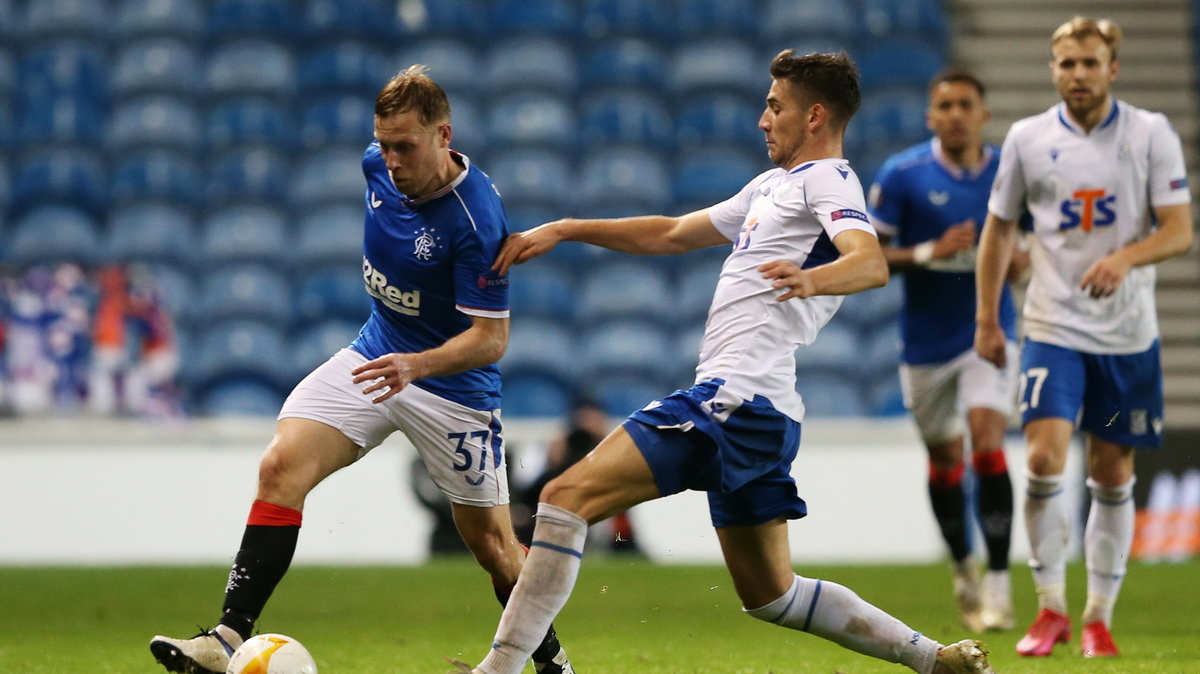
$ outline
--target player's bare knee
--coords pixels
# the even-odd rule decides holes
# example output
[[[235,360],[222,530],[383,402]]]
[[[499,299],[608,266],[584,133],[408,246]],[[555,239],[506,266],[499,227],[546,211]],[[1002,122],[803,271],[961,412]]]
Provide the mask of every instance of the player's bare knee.
[[[258,480],[258,498],[274,503],[286,504],[298,498],[302,500],[307,491],[302,478],[298,473],[299,466],[285,450],[273,445],[264,454],[260,462]]]

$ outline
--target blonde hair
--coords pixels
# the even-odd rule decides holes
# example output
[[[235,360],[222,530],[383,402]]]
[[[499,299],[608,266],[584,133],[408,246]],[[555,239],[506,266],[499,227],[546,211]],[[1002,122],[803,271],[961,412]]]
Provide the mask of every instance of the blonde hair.
[[[1096,19],[1080,16],[1076,16],[1057,28],[1053,33],[1050,44],[1052,48],[1060,41],[1064,39],[1072,39],[1079,41],[1091,36],[1099,37],[1110,50],[1111,60],[1115,61],[1117,57],[1117,48],[1124,35],[1120,28],[1115,22],[1108,19]]]
[[[450,117],[450,106],[444,90],[427,75],[428,68],[421,64],[414,64],[391,78],[382,89],[376,99],[374,108],[375,116],[384,117],[414,109],[418,111],[420,122],[424,125],[449,123]]]

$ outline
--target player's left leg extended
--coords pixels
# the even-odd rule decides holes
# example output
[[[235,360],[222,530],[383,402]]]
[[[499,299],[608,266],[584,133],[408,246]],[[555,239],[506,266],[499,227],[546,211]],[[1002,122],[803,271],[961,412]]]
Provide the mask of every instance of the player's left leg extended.
[[[755,526],[723,526],[716,529],[737,594],[750,616],[789,628],[811,633],[859,653],[890,662],[899,663],[924,674],[992,673],[980,643],[969,640],[945,647],[914,630],[901,621],[862,599],[850,589],[829,581],[808,578],[795,574],[791,568],[786,520],[780,518]]]
[[[1123,581],[1134,534],[1135,508],[1132,494],[1134,482],[1134,449],[1087,435],[1088,475],[1087,485],[1091,495],[1091,504],[1084,539],[1085,556],[1088,573],[1088,594],[1082,620],[1084,626],[1081,641],[1081,649],[1085,657],[1117,656],[1118,651],[1110,633],[1114,606]]]
[[[517,540],[512,524],[508,505],[481,507],[452,503],[452,510],[455,522],[464,541],[481,567],[491,575],[496,596],[502,606],[506,605],[515,586],[527,551]],[[559,641],[555,628],[551,623],[541,641],[531,655],[536,671],[542,674],[573,674],[573,670],[566,653]]]

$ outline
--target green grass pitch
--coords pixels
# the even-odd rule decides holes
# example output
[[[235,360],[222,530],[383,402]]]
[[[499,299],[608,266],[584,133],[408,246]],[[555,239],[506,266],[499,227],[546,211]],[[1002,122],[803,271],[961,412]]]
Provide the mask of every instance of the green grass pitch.
[[[759,622],[742,615],[724,568],[704,566],[658,566],[640,559],[596,556],[585,561],[574,595],[556,624],[580,674],[660,673],[703,674],[847,674],[908,671],[902,667],[865,658],[814,637]],[[499,613],[487,579],[470,560],[451,557],[417,567],[295,567],[284,581],[259,624],[260,629],[298,637],[313,653],[323,674],[419,673],[440,674],[447,670],[443,655],[476,662],[487,650]],[[226,571],[219,568],[126,567],[114,568],[0,568],[0,673],[145,673],[159,671],[146,646],[155,633],[186,636],[217,618]],[[1079,657],[1077,638],[1047,659],[1021,659],[1012,652],[1019,632],[983,635],[998,672],[1121,674],[1139,672],[1179,674],[1200,672],[1200,626],[1196,606],[1200,563],[1132,567],[1118,608],[1115,635],[1124,657],[1094,662]],[[944,565],[811,567],[800,569],[805,575],[839,581],[934,638],[946,642],[966,637],[954,614],[948,571]],[[1033,598],[1028,571],[1018,564],[1013,575],[1020,629],[1033,617]],[[1069,584],[1073,618],[1083,606],[1084,571],[1073,564]]]

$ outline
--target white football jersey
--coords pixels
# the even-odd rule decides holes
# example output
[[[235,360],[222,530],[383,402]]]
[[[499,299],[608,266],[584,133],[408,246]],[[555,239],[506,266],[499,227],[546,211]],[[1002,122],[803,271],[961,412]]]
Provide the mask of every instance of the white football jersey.
[[[844,159],[826,159],[805,163],[789,171],[777,167],[756,177],[733,197],[710,208],[709,214],[714,226],[735,245],[723,265],[708,315],[697,371],[697,382],[718,378],[726,381],[717,397],[729,396],[726,402],[734,407],[742,400],[752,400],[757,394],[766,397],[778,411],[800,422],[805,408],[795,388],[795,349],[812,342],[823,325],[832,317],[842,301],[842,296],[822,296],[778,302],[774,299],[785,291],[771,288],[772,280],[764,279],[757,267],[769,261],[788,260],[806,269],[833,261],[840,255],[831,240],[845,230],[855,229],[875,234],[868,220],[861,183]]]
[[[1013,124],[1002,147],[1000,164],[988,205],[989,211],[1004,220],[1017,220],[1026,207],[1033,218],[1031,260],[1033,273],[1024,305],[1025,333],[1031,339],[1091,353],[1115,354],[1144,352],[1158,336],[1154,294],[1155,270],[1152,264],[1133,268],[1113,296],[1096,300],[1078,286],[1088,267],[1105,256],[1149,234],[1154,223],[1152,208],[1190,202],[1181,142],[1166,117],[1116,100],[1107,119],[1086,134],[1070,117],[1064,103]]]

